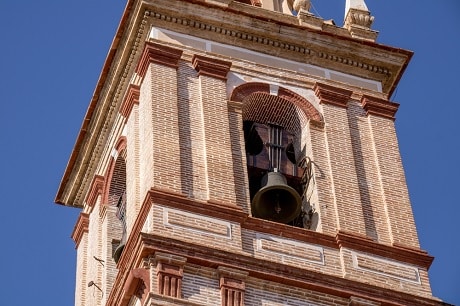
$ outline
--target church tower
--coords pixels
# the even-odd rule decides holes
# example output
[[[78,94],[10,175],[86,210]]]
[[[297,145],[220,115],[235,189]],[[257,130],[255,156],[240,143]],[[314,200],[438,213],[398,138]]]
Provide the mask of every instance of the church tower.
[[[208,306],[317,305],[446,305],[432,294],[427,273],[433,258],[420,248],[397,141],[394,120],[399,104],[389,100],[412,56],[412,52],[376,43],[378,32],[371,29],[373,18],[363,0],[346,0],[343,26],[310,13],[310,0],[128,0],[122,17],[56,196],[57,204],[82,208],[71,237],[76,242],[77,260],[75,306],[107,305],[114,306],[167,305]]]

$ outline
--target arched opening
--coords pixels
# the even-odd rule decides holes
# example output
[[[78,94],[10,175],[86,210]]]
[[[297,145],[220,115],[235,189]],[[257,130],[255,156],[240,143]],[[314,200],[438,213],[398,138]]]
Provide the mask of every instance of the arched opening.
[[[126,215],[126,207],[127,203],[126,198],[126,149],[122,148],[117,155],[112,166],[112,170],[109,177],[110,183],[108,187],[107,200],[108,206],[116,208],[115,217],[116,215],[116,221],[111,226],[111,230],[119,236],[119,241],[118,245],[114,246],[113,258],[117,264],[127,240]]]
[[[308,219],[311,215],[311,205],[305,197],[305,191],[312,187],[306,186],[306,182],[312,182],[304,175],[312,175],[311,168],[306,171],[305,162],[306,158],[311,152],[309,133],[309,121],[322,121],[322,116],[306,99],[284,88],[272,87],[268,84],[260,83],[247,83],[236,87],[230,100],[242,102],[242,114],[247,162],[247,169],[252,213],[254,217],[265,219],[298,227],[306,227],[310,223]]]

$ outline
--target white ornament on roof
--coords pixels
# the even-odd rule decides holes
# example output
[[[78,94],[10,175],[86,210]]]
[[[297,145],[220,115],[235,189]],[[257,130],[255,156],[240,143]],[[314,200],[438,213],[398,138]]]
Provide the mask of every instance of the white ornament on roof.
[[[364,0],[346,0],[345,13],[344,22],[344,26],[350,33],[352,37],[366,40],[375,41],[377,37],[378,32],[371,30],[371,26],[374,20],[374,16],[371,16],[370,12]]]

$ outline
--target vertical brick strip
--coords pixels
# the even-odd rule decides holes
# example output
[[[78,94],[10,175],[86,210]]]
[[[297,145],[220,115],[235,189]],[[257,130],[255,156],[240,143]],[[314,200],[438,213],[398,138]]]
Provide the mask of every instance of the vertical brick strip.
[[[236,204],[234,174],[230,131],[227,105],[226,90],[226,76],[231,67],[231,63],[206,57],[195,55],[192,60],[192,65],[198,73],[200,82],[204,129],[206,160],[206,167],[209,200],[214,201]]]
[[[128,238],[139,212],[141,203],[139,189],[140,183],[139,179],[140,175],[139,142],[139,104],[135,103],[133,106],[126,124],[127,145],[126,143],[127,156],[130,157],[126,159],[126,170],[129,174],[126,178],[126,194],[127,198],[126,215],[126,222],[127,236]]]
[[[139,75],[143,78],[140,90],[139,105],[139,126],[143,128],[139,129],[139,139],[141,146],[139,150],[139,158],[142,163],[140,170],[140,193],[144,194],[153,186],[180,193],[181,188],[179,176],[181,172],[180,165],[180,158],[178,110],[177,75],[178,63],[183,51],[158,44],[147,43],[136,70]]]
[[[408,246],[414,248],[419,248],[419,243],[416,231],[416,227],[410,202],[405,175],[401,159],[394,123],[394,116],[398,108],[398,104],[384,100],[367,96],[363,96],[361,102],[368,115],[368,123],[374,139],[374,145],[375,157],[379,174],[382,197],[384,202],[383,206],[385,215],[381,216],[387,220],[390,234],[390,239],[393,244],[398,244]]]
[[[80,213],[78,219],[71,236],[76,244],[77,254],[77,261],[76,266],[78,272],[76,276],[75,305],[86,305],[87,276],[88,269],[87,265],[88,243],[89,217],[89,215],[84,213]]]
[[[326,142],[326,146],[324,149],[329,153],[330,177],[332,181],[332,190],[338,229],[349,231],[363,235],[367,235],[366,234],[363,212],[359,195],[359,190],[358,179],[354,160],[352,140],[347,109],[347,105],[351,97],[350,91],[319,83],[317,83],[314,89],[323,107],[323,113],[325,122]],[[328,203],[321,203],[321,199],[319,199],[321,206]]]

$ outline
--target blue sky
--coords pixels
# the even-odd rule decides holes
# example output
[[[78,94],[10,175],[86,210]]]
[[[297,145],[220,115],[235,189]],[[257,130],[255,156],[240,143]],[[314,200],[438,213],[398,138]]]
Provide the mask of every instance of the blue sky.
[[[56,192],[125,4],[125,0],[35,1],[30,0],[12,1],[0,0],[0,86],[2,114],[0,140],[1,200],[2,206],[0,267],[2,282],[0,293],[2,306],[29,305],[32,299],[36,305],[52,306],[73,305],[75,278],[75,250],[70,235],[80,210],[53,204]],[[393,101],[401,103],[396,122],[401,153],[422,248],[436,258],[429,272],[433,293],[447,302],[460,305],[460,242],[457,218],[460,214],[459,183],[460,128],[457,116],[460,110],[458,92],[460,85],[460,0],[419,1],[407,0],[367,0],[367,4],[375,18],[373,28],[380,32],[378,42],[414,51],[414,56],[393,97]],[[313,0],[313,12],[325,19],[334,19],[338,25],[342,24],[345,0]]]

